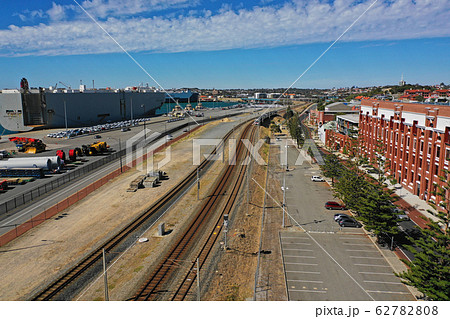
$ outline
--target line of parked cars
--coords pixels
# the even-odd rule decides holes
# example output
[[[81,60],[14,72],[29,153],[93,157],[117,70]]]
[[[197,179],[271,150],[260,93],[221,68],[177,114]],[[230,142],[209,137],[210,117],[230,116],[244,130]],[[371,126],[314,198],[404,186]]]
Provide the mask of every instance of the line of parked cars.
[[[130,126],[133,126],[145,121],[149,121],[151,118],[141,118],[137,119],[124,121],[101,124],[93,126],[80,128],[70,129],[66,131],[61,131],[47,134],[47,137],[56,138],[66,138],[75,137],[75,136],[88,134],[100,132],[108,130],[117,129],[122,129],[123,132],[128,131]]]
[[[350,216],[346,214],[340,213],[334,215],[334,220],[338,223],[340,227],[354,227],[358,228],[362,227],[361,223],[360,223]]]

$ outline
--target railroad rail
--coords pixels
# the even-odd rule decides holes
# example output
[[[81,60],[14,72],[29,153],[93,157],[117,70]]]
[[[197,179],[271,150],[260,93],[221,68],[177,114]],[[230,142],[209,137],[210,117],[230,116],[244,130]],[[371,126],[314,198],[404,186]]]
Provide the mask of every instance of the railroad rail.
[[[102,257],[103,251],[108,252],[121,243],[126,239],[136,230],[155,214],[172,203],[174,199],[182,193],[184,189],[197,179],[197,169],[194,169],[181,181],[156,201],[146,210],[127,225],[120,231],[90,253],[75,265],[67,271],[64,274],[34,296],[31,300],[38,301],[54,300],[57,295],[59,294],[95,265],[99,263]],[[217,151],[223,146],[225,142],[231,135],[234,131],[229,131],[224,137],[219,145],[215,147],[208,157],[199,164],[199,169],[206,168]],[[239,126],[245,124],[241,123]]]
[[[231,211],[243,179],[244,175],[245,166],[237,165],[228,165],[214,189],[184,233],[180,235],[166,255],[156,267],[146,281],[131,300],[139,301],[152,300],[156,299],[162,292],[166,292],[165,288],[174,274],[179,261],[187,254],[198,241],[200,234],[204,233],[206,226],[213,216],[224,192],[232,182],[234,172],[239,167],[239,175],[228,198],[225,206],[219,215],[216,219],[213,230],[209,232],[209,237],[200,249],[198,254],[199,266],[203,265],[212,249],[219,234],[220,223],[224,214]],[[198,273],[194,271],[195,265],[193,265],[175,290],[175,294],[170,298],[173,300],[184,300]],[[247,156],[242,139],[247,136],[251,129],[251,139],[255,131],[254,126],[248,124],[244,129],[239,140],[235,154],[237,163],[240,158]]]

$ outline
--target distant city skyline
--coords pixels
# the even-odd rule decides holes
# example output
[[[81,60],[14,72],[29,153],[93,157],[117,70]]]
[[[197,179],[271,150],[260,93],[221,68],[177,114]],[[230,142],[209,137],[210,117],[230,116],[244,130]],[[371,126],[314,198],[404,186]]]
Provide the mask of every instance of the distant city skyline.
[[[360,87],[398,84],[402,76],[407,83],[429,85],[450,82],[450,62],[447,55],[450,50],[450,2],[442,0],[353,1],[349,0],[323,1],[294,0],[290,1],[261,0],[237,1],[195,0],[84,0],[38,1],[25,0],[20,2],[4,2],[0,22],[0,88],[18,88],[21,77],[26,77],[32,87],[63,86],[60,81],[77,89],[81,80],[90,88],[94,79],[96,87],[123,87],[142,83],[157,86],[77,4],[78,3],[129,53],[165,89],[184,87],[213,88],[274,88],[289,87],[369,6],[374,4],[348,31],[293,87],[302,88]]]

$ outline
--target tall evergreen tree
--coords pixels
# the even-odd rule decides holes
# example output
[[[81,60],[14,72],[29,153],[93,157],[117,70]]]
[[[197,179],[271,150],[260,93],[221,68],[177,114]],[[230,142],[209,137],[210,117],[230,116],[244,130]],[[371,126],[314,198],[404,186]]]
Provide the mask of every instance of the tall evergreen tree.
[[[419,229],[421,234],[420,238],[409,238],[414,245],[407,248],[414,253],[414,259],[411,261],[404,261],[409,268],[406,272],[401,273],[396,275],[404,279],[404,283],[415,287],[429,298],[433,300],[450,300],[450,258],[449,254],[450,242],[449,226],[450,220],[449,216],[450,206],[449,194],[450,182],[448,179],[449,170],[444,170],[439,178],[441,182],[434,193],[438,200],[438,204],[431,202],[436,209],[441,222],[435,222],[429,219],[428,228],[424,229]]]
[[[443,230],[439,224],[433,221],[429,220],[428,229],[420,229],[421,235],[418,239],[410,238],[414,245],[406,247],[415,255],[413,261],[402,260],[409,268],[407,271],[396,275],[403,279],[404,283],[415,287],[429,298],[433,300],[450,300],[450,258],[449,254],[450,240],[450,236]]]
[[[344,168],[340,161],[338,156],[332,153],[329,154],[325,156],[324,165],[322,166],[322,170],[325,177],[332,178],[332,186],[334,186],[335,180],[336,178],[340,177]]]

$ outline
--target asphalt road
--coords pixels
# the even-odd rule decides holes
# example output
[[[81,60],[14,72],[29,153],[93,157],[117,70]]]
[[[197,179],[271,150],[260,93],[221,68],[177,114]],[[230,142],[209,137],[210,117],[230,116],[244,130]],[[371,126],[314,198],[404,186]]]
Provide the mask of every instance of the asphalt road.
[[[378,249],[360,228],[339,228],[333,217],[334,213],[343,211],[328,210],[324,208],[325,201],[334,200],[329,186],[324,182],[313,182],[309,179],[314,175],[321,175],[318,166],[305,161],[300,165],[293,165],[298,159],[298,151],[293,147],[288,147],[288,164],[291,171],[287,172],[278,168],[278,175],[283,186],[283,177],[285,173],[286,197],[286,203],[289,216],[287,226],[293,225],[280,232],[280,240],[283,258],[289,300],[415,300],[409,291],[394,274],[392,269],[383,257]],[[285,146],[285,141],[279,141],[281,147]]]
[[[144,125],[139,126],[131,127],[130,131],[122,132],[119,130],[106,131],[91,135],[78,136],[74,138],[68,139],[49,138],[45,136],[51,131],[58,131],[56,129],[29,132],[21,135],[26,137],[42,139],[47,145],[47,151],[37,154],[18,154],[14,157],[55,156],[56,150],[63,149],[68,157],[69,150],[82,145],[91,144],[100,141],[106,141],[113,149],[118,150],[126,147],[128,141],[132,139],[136,134],[143,133]],[[189,123],[192,128],[197,124],[193,121],[211,117],[219,117],[229,113],[234,113],[238,111],[243,112],[249,112],[249,109],[236,109],[228,110],[214,109],[204,110],[205,117],[195,117],[175,122],[167,123],[167,117],[163,116],[153,118],[147,122],[145,128],[150,131],[149,134],[157,133],[161,133],[184,124]],[[48,179],[58,175],[47,175],[47,179],[39,179],[27,184],[11,186],[8,190],[0,195],[0,204],[12,199],[35,188],[48,182]],[[103,156],[101,156],[82,157],[87,163],[99,160]],[[6,138],[3,138],[0,148],[5,148],[5,142]],[[94,139],[95,135],[100,135],[101,139]],[[119,147],[119,138],[121,142]]]
[[[45,196],[25,206],[13,214],[8,216],[4,216],[0,223],[0,235],[5,233],[30,219],[31,217],[39,214],[60,201],[66,198],[111,172],[120,167],[119,159],[94,171],[79,179],[75,183],[68,185],[62,187],[48,196]],[[213,139],[221,138],[230,130],[241,122],[251,118],[253,115],[242,116],[234,119],[234,121],[221,123],[212,130],[207,131],[203,137]],[[149,144],[148,151],[155,149],[165,143],[165,137]],[[211,151],[214,146],[203,146],[201,149],[202,153],[207,153]],[[132,128],[132,131],[126,132],[115,132],[115,134],[125,133],[121,136],[127,137],[131,134],[137,134],[132,132],[136,128]],[[164,126],[164,123],[156,123],[152,129],[157,130]],[[183,130],[180,130],[173,134],[174,137],[183,134]],[[108,137],[108,135],[114,134],[114,132],[103,133],[101,137]],[[84,139],[87,137],[81,137]]]

